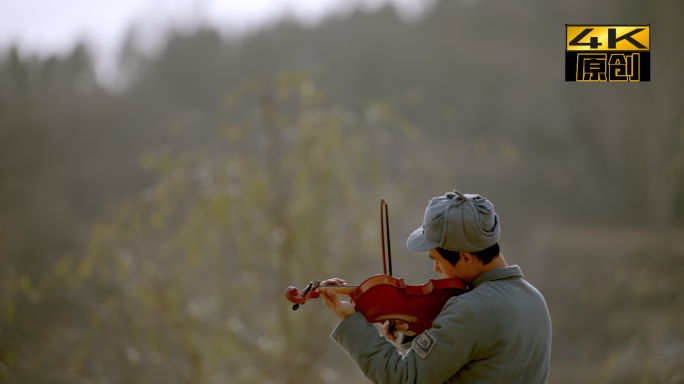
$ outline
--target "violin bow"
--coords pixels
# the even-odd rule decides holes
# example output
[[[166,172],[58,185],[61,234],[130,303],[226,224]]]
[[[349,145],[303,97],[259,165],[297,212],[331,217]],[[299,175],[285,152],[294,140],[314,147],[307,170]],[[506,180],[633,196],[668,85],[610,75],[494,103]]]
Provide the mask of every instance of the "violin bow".
[[[383,260],[384,274],[387,275],[387,264],[389,264],[389,276],[392,276],[392,266],[391,259],[390,238],[389,223],[388,214],[388,205],[384,198],[381,198],[380,211],[381,239],[382,244]],[[389,330],[394,337],[396,342],[398,335],[395,329],[395,320],[389,320]],[[385,250],[385,235],[387,238],[387,257],[388,263],[386,263]],[[385,227],[382,223],[386,223],[386,235],[385,232]],[[383,206],[384,208],[384,218],[383,215]]]
[[[387,240],[387,254],[389,262],[389,276],[392,276],[391,252],[390,245],[389,221],[388,218],[388,205],[386,201],[381,197],[380,214],[381,236],[382,245],[383,259],[384,274],[387,274],[387,267],[385,253],[385,231],[383,221],[386,222],[386,226],[387,230],[386,234]],[[384,208],[384,219],[383,216],[383,206]]]
[[[389,223],[388,216],[388,205],[384,198],[381,198],[380,213],[381,237],[383,260],[384,274],[387,275],[387,264],[389,264],[389,276],[392,276],[391,252],[390,245]],[[320,281],[316,281],[316,283],[312,282],[308,285],[302,293],[305,297],[310,291],[316,291],[320,284]],[[394,327],[394,320],[390,320],[390,330],[394,333],[393,329]],[[292,309],[297,310],[304,303],[293,305]],[[387,238],[387,258],[385,252],[385,235]],[[386,233],[384,223],[386,223]],[[383,206],[384,208],[384,217],[383,214]]]

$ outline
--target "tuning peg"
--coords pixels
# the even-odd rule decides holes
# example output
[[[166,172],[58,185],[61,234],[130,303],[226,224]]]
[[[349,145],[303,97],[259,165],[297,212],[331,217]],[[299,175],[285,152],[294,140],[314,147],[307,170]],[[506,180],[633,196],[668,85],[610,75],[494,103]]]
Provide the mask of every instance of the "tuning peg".
[[[311,281],[304,291],[302,295],[305,296],[306,296],[313,286],[314,283],[312,282]]]

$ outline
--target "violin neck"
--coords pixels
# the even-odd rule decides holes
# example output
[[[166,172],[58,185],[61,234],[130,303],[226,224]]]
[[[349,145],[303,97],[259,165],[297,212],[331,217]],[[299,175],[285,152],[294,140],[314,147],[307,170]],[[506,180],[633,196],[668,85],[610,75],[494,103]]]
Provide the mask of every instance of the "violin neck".
[[[318,288],[320,292],[324,293],[328,290],[331,290],[336,292],[336,293],[348,296],[351,295],[349,294],[358,288],[358,286],[356,285],[320,285]]]

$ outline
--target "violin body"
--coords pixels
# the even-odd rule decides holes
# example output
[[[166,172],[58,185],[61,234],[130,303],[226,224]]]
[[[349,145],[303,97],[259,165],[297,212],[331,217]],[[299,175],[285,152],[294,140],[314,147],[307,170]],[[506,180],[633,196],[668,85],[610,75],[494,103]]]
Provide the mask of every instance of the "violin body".
[[[320,285],[320,281],[312,282],[300,293],[298,289],[291,286],[287,288],[286,293],[288,300],[295,304],[293,310],[297,309],[309,299],[318,298],[322,292],[333,290],[340,294],[346,295],[351,298],[350,303],[365,317],[368,322],[377,323],[390,320],[390,331],[393,327],[393,320],[401,320],[408,324],[409,330],[420,334],[431,328],[434,320],[451,297],[464,293],[468,290],[461,280],[451,278],[434,280],[430,279],[426,284],[416,286],[406,285],[402,279],[392,277],[392,270],[389,234],[389,226],[387,202],[381,198],[380,217],[384,274],[370,277],[358,286],[348,285]],[[387,224],[386,228],[387,246],[389,265],[389,274],[387,274],[387,265],[385,257],[385,227],[383,223]]]
[[[448,300],[452,297],[467,292],[466,285],[459,279],[430,279],[426,284],[414,286],[405,284],[403,279],[385,275],[376,275],[367,279],[358,286],[344,285],[310,285],[301,295],[296,287],[289,287],[286,291],[286,298],[296,304],[302,304],[310,299],[319,297],[320,293],[332,289],[351,298],[350,302],[356,310],[363,314],[367,321],[373,323],[383,322],[387,320],[401,320],[408,323],[410,331],[421,333],[432,327],[432,323]]]

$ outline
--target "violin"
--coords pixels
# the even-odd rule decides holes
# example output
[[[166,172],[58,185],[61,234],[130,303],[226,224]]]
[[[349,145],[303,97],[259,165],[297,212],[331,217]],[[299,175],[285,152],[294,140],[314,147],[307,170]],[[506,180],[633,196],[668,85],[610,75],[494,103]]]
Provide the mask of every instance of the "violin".
[[[466,292],[467,288],[461,280],[452,278],[434,280],[430,279],[426,284],[414,286],[405,284],[403,279],[392,277],[391,256],[389,237],[389,225],[387,204],[385,200],[381,198],[381,227],[384,274],[372,276],[358,285],[321,285],[320,281],[312,282],[301,292],[295,287],[289,286],[286,291],[286,296],[289,301],[294,303],[293,310],[296,310],[307,301],[319,297],[328,290],[350,297],[350,302],[358,312],[362,313],[368,322],[375,323],[390,320],[390,329],[395,319],[408,323],[409,330],[419,334],[432,327],[432,323],[448,300],[452,297]],[[383,223],[383,206],[384,208],[384,218],[387,223],[387,244],[389,264],[389,274],[387,274],[387,265],[385,261],[385,235]]]

